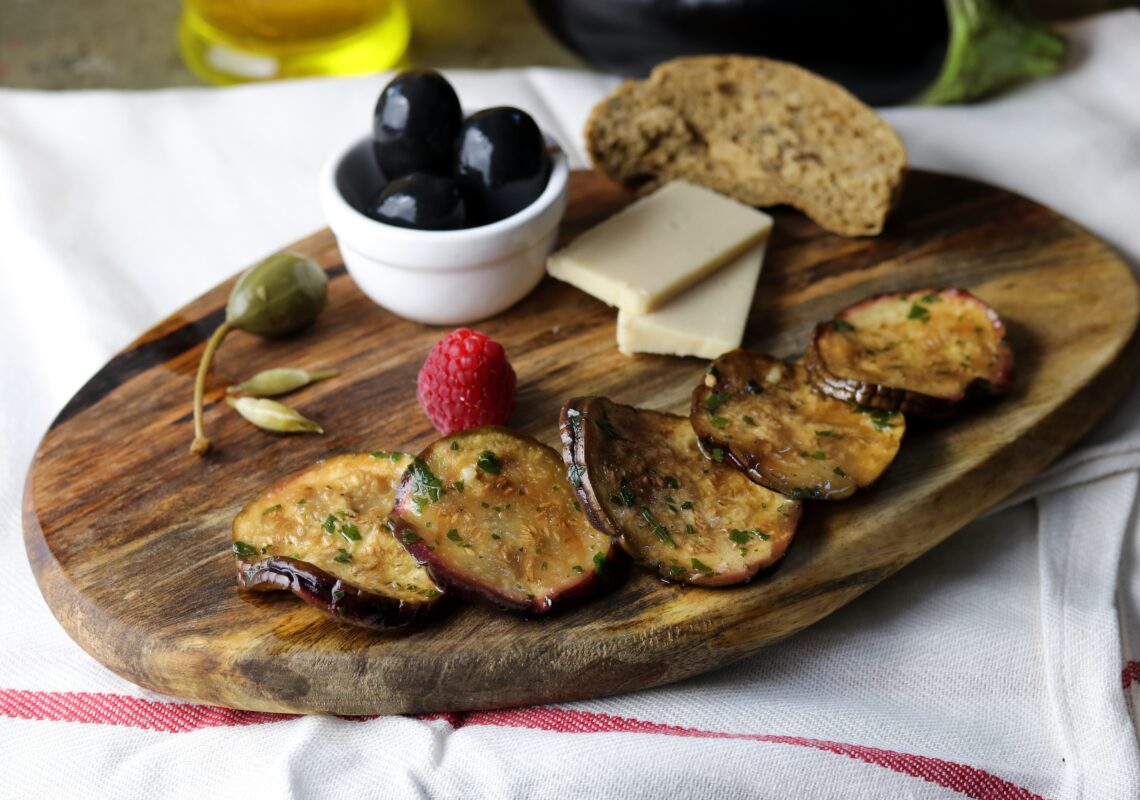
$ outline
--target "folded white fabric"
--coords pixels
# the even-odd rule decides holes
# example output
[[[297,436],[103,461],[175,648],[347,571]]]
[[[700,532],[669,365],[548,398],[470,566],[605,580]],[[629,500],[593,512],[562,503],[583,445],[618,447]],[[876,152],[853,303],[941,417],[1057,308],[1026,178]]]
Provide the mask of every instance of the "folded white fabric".
[[[442,716],[359,720],[249,714],[182,703],[141,690],[108,672],[65,637],[40,597],[23,554],[20,517],[22,480],[40,435],[73,392],[115,352],[168,313],[265,254],[323,225],[314,190],[318,165],[334,146],[365,131],[383,76],[215,90],[55,93],[0,90],[0,336],[4,374],[0,389],[0,553],[10,566],[0,604],[0,734],[9,761],[0,796],[266,796],[845,797],[1134,798],[1140,796],[1140,765],[1133,714],[1140,681],[1140,547],[1136,544],[1140,443],[1140,390],[1080,446],[1010,502],[818,625],[740,664],[675,686],[566,706]],[[1069,29],[1078,55],[1072,71],[973,108],[888,110],[917,167],[952,172],[1011,188],[1058,209],[1111,242],[1134,265],[1140,263],[1140,12],[1097,17]],[[587,110],[614,82],[592,74],[537,70],[451,75],[467,106],[512,104],[527,108],[585,164],[578,133]]]

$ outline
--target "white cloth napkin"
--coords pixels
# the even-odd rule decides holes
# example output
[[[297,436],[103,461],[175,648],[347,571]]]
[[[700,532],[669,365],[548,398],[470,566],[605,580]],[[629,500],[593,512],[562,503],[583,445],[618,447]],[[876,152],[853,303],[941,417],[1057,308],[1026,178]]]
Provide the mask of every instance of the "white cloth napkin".
[[[1140,798],[1140,765],[1134,721],[1140,682],[1140,548],[1136,542],[1140,460],[1140,392],[1005,509],[982,519],[826,620],[740,664],[677,685],[618,697],[551,707],[414,718],[285,717],[204,707],[154,695],[111,674],[66,637],[39,596],[23,552],[20,515],[23,478],[39,438],[67,399],[114,353],[169,312],[264,255],[323,225],[314,190],[318,166],[334,144],[367,128],[374,98],[387,75],[225,89],[63,93],[0,90],[0,550],[9,569],[0,598],[0,733],[7,764],[0,797],[289,796],[813,797]],[[917,167],[959,173],[1013,189],[1060,210],[1112,243],[1135,266],[1140,256],[1140,13],[1129,11],[1090,19],[1069,29],[1077,56],[1070,72],[972,108],[888,110]],[[614,82],[593,74],[536,70],[450,74],[466,106],[513,104],[528,109],[584,161],[578,134],[587,110]]]

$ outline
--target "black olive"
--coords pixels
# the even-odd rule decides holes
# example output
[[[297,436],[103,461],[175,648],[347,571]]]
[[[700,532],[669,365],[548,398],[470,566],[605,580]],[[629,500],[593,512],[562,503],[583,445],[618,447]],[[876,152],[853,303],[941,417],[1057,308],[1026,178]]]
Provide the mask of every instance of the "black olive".
[[[514,107],[496,107],[477,112],[465,120],[459,133],[456,156],[456,179],[467,203],[469,219],[475,224],[484,224],[505,218],[525,208],[541,195],[547,184],[551,170],[551,159],[539,128],[530,115]]]
[[[462,123],[462,111],[454,89],[443,76],[433,70],[419,69],[404,72],[395,77],[382,91],[374,111],[374,150],[378,165],[387,180],[394,180],[414,172],[426,172],[443,175],[451,173],[454,142]]]
[[[379,221],[396,226],[428,230],[444,230],[461,228],[466,225],[465,203],[454,179],[423,173],[414,173],[393,181],[370,202],[366,210],[367,215]]]

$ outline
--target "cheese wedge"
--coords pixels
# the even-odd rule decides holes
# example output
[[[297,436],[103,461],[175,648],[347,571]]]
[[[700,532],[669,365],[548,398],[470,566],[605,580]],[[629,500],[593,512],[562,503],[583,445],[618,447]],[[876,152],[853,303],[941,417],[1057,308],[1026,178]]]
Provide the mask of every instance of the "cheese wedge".
[[[629,355],[636,353],[651,353],[712,359],[740,347],[762,264],[767,241],[752,247],[734,260],[656,311],[640,314],[620,310],[617,319],[617,342],[620,352]]]
[[[772,222],[768,215],[708,189],[683,181],[674,181],[634,203],[587,232],[547,260],[548,273],[625,312],[644,314],[659,307],[768,236]]]

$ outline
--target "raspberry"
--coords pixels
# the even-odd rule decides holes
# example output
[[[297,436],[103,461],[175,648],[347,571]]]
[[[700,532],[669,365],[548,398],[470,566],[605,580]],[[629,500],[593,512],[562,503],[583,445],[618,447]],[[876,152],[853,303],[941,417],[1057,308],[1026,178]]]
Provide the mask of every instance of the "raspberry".
[[[436,428],[444,435],[480,425],[505,425],[514,409],[516,377],[501,345],[479,332],[461,328],[440,340],[428,354],[417,380],[417,396],[423,409]]]

